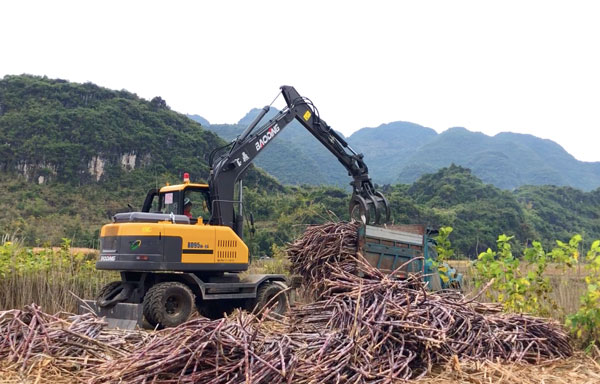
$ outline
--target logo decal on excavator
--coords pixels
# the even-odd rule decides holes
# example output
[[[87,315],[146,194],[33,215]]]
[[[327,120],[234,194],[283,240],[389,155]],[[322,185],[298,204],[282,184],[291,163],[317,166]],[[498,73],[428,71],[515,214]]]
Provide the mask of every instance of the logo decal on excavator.
[[[137,240],[130,243],[130,250],[134,250],[138,249],[141,245],[142,244],[141,240]]]
[[[310,111],[308,109],[303,116],[304,120],[307,121],[309,120],[312,115]]]
[[[256,150],[257,152],[261,150],[280,130],[278,124],[276,124],[268,130],[255,144]]]
[[[208,244],[204,244],[197,242],[188,242],[188,248],[200,248],[200,249],[204,248],[208,249],[209,248]]]

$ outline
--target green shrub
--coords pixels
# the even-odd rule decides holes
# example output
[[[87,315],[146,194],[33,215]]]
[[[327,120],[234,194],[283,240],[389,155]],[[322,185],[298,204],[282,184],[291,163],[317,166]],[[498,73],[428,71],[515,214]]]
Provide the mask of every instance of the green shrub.
[[[503,234],[498,237],[496,252],[489,248],[478,256],[478,260],[474,263],[476,288],[486,284],[491,284],[486,293],[487,297],[503,304],[505,310],[512,312],[526,312],[541,315],[548,315],[559,308],[549,294],[552,292],[552,286],[545,272],[550,262],[558,265],[562,268],[572,267],[578,260],[578,246],[582,236],[576,235],[567,243],[557,241],[558,246],[549,252],[545,252],[540,242],[534,241],[531,246],[525,249],[521,258],[514,256],[510,242],[513,238]],[[521,266],[522,259],[526,264]]]
[[[592,244],[590,249],[587,254],[586,259],[587,263],[586,268],[588,274],[585,278],[587,289],[580,299],[580,308],[576,313],[567,317],[566,323],[578,339],[586,345],[588,349],[599,346],[600,338],[600,240],[596,240]]]

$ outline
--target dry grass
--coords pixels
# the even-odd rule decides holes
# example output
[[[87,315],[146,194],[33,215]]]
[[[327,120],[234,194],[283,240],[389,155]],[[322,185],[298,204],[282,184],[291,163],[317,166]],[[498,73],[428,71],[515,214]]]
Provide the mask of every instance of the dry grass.
[[[60,311],[77,312],[77,301],[75,296],[84,299],[95,298],[101,287],[111,281],[119,280],[118,274],[104,272],[79,272],[75,275],[71,275],[68,270],[56,268],[48,271],[37,271],[11,275],[8,279],[0,279],[0,291],[10,293],[0,295],[0,309],[20,308],[32,303],[37,303],[49,313],[55,313]]]
[[[551,316],[561,322],[564,322],[566,315],[574,313],[578,310],[581,296],[586,290],[584,265],[580,264],[573,268],[563,268],[556,264],[550,264],[546,270],[546,274],[550,279],[552,290],[550,297],[556,302],[558,308]],[[463,286],[466,293],[468,293],[476,291],[473,279],[474,272],[470,260],[452,260],[448,263],[464,275]],[[522,271],[526,273],[527,269],[524,266]]]
[[[74,255],[77,254],[82,254],[88,256],[92,256],[94,257],[99,255],[99,250],[91,248],[74,247],[70,247],[69,252]],[[39,252],[44,251],[49,249],[49,248],[38,247],[34,247],[32,252]],[[57,247],[53,247],[51,248],[50,248],[52,251],[57,252],[61,250],[63,248]]]
[[[70,253],[60,248],[50,249],[29,249],[17,246],[9,249],[5,247],[8,257],[3,259],[3,272],[0,279],[0,310],[16,308],[21,308],[32,303],[39,304],[47,313],[55,313],[60,311],[77,312],[77,301],[75,296],[82,298],[94,298],[101,287],[110,281],[119,280],[119,276],[117,272],[97,271],[94,266],[96,259],[97,251],[86,249],[70,249]]]
[[[584,264],[580,263],[576,266],[572,268],[564,268],[556,263],[550,263],[545,271],[548,276],[558,276],[565,277],[582,278],[586,275]],[[472,264],[472,260],[450,260],[449,264],[457,269],[459,272],[469,274],[470,272],[470,268]],[[529,269],[524,269],[525,272]]]
[[[539,365],[517,364],[503,364],[492,362],[459,362],[455,360],[447,366],[442,368],[421,380],[414,382],[420,384],[492,384],[585,384],[600,383],[600,366],[598,362],[582,353],[578,353],[573,357],[548,364]]]

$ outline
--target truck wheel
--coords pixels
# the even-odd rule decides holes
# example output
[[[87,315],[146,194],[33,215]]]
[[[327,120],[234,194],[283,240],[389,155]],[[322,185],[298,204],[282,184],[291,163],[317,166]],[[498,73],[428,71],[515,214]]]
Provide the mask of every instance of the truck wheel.
[[[270,313],[280,316],[287,312],[288,302],[286,293],[280,293],[285,290],[283,286],[273,282],[268,282],[261,285],[258,290],[256,300],[256,309],[261,311],[268,305],[272,307]]]
[[[188,320],[192,312],[194,305],[194,295],[188,286],[179,282],[162,282],[151,287],[146,294],[143,301],[143,312],[146,319],[151,326],[160,328],[173,327],[183,323]]]

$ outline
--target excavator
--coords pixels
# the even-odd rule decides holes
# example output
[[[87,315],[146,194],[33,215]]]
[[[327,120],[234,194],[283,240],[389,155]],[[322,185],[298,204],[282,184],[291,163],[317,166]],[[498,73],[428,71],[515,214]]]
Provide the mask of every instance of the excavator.
[[[343,138],[321,119],[317,109],[310,100],[301,96],[292,86],[281,86],[281,92],[287,106],[264,124],[258,126],[270,109],[269,105],[264,107],[248,127],[232,142],[213,151],[208,158],[211,168],[207,184],[191,182],[188,173],[184,174],[183,183],[150,190],[140,211],[115,214],[112,223],[103,226],[100,235],[100,254],[95,268],[120,272],[121,279],[103,287],[96,300],[86,300],[83,305],[106,319],[111,327],[132,328],[146,322],[152,327],[159,328],[176,326],[187,320],[195,309],[204,316],[215,318],[237,307],[251,310],[269,305],[273,314],[284,313],[294,296],[287,294],[298,282],[276,274],[240,274],[248,269],[250,260],[248,248],[243,239],[242,184],[243,176],[255,158],[295,119],[330,151],[347,170],[351,179],[352,194],[349,206],[349,215],[365,225],[362,232],[363,240],[372,245],[374,262],[380,264],[383,259],[393,257],[393,265],[404,256],[413,259],[423,247],[423,235],[415,241],[416,250],[400,243],[415,236],[402,237],[392,231],[374,226],[389,222],[390,208],[384,195],[375,190],[362,155],[353,150]],[[394,250],[386,255],[381,246]],[[373,244],[373,238],[380,244]]]

